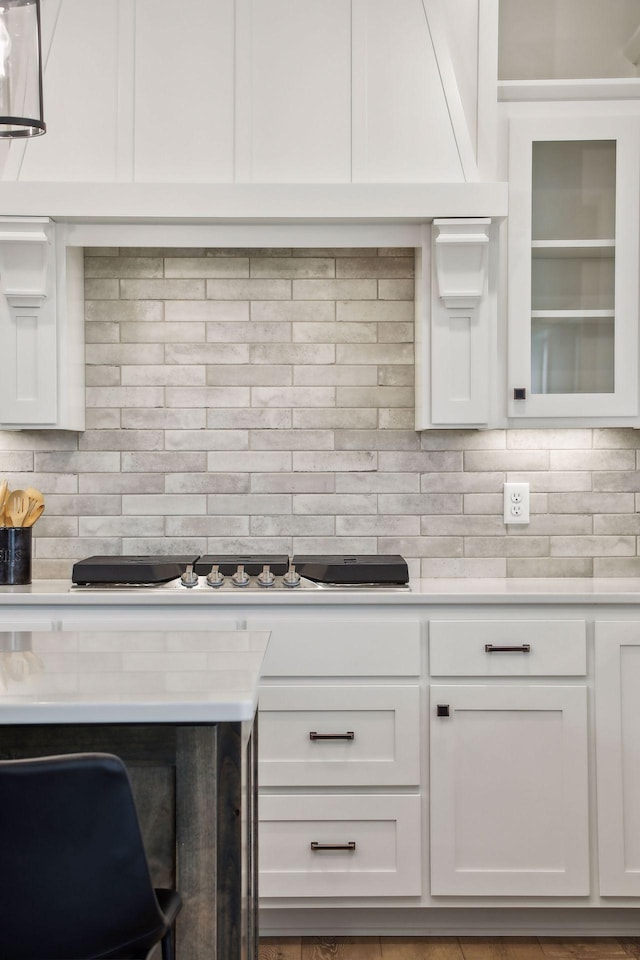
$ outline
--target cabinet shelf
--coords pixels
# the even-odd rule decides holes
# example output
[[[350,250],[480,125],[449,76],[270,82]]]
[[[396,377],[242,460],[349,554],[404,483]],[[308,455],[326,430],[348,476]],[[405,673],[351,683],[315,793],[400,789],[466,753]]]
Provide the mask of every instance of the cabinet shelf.
[[[614,321],[615,315],[612,310],[532,310],[531,315],[532,319],[537,319],[556,320],[560,323],[574,320],[578,322],[607,319]]]
[[[603,259],[614,259],[615,253],[615,240],[611,239],[593,240],[535,240],[531,242],[532,257],[536,259],[540,258]]]

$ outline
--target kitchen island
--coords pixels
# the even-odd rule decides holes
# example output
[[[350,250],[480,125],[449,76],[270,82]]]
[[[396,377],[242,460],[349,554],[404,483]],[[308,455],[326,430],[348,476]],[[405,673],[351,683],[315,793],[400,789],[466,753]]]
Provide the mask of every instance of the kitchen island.
[[[132,779],[154,885],[178,887],[184,903],[176,928],[177,954],[183,960],[200,960],[204,957],[243,960],[257,956],[256,893],[256,715],[259,678],[268,640],[268,632],[193,630],[186,628],[171,630],[0,630],[0,755],[3,759],[90,750],[116,753],[125,761]]]

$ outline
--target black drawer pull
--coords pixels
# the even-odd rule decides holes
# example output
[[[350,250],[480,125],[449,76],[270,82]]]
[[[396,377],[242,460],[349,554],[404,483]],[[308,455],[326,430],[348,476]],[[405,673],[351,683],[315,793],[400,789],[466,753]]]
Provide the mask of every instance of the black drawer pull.
[[[330,850],[337,851],[356,851],[356,842],[352,841],[342,844],[336,844],[312,842],[310,844],[310,849],[313,851],[326,851]]]
[[[312,741],[339,740],[353,741],[355,739],[355,735],[353,731],[348,731],[344,733],[318,733],[312,730],[309,734],[309,739]]]
[[[504,646],[489,644],[485,644],[484,650],[488,653],[501,652],[511,652],[530,653],[530,644],[515,645],[509,646]]]

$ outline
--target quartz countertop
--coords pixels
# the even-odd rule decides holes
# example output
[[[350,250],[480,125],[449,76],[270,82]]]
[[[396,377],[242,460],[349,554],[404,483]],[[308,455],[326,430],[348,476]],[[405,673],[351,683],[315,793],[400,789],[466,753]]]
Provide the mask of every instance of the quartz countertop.
[[[516,604],[520,603],[571,604],[597,603],[602,604],[635,604],[640,602],[640,578],[471,579],[412,579],[410,589],[362,588],[329,589],[317,588],[286,590],[244,589],[226,586],[219,591],[203,585],[189,590],[178,583],[149,588],[139,587],[111,589],[88,588],[73,588],[70,580],[37,580],[26,586],[0,586],[0,608],[15,605],[22,607],[51,605],[82,606],[110,605],[117,606],[160,606],[177,604],[189,606],[228,607],[319,605],[392,605],[396,606],[459,604]]]
[[[203,723],[251,720],[256,710],[260,674],[269,636],[268,632],[179,629],[163,631],[125,630],[84,631],[0,632],[0,724],[75,723]]]

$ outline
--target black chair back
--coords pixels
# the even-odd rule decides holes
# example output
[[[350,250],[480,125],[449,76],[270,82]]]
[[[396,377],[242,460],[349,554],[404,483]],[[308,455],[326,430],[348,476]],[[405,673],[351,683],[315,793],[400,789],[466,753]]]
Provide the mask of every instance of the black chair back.
[[[120,758],[107,754],[74,754],[63,756],[0,762],[0,956],[5,960],[91,960],[110,957],[143,957],[166,934],[169,924],[154,893],[128,774]]]

